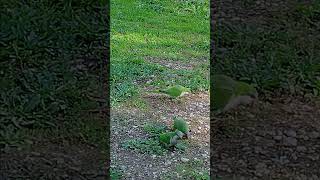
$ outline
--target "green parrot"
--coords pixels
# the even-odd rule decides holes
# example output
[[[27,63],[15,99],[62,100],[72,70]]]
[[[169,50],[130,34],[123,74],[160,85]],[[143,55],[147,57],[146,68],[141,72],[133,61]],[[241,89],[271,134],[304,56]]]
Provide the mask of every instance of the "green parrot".
[[[213,76],[213,108],[216,113],[222,113],[241,105],[249,104],[258,98],[258,94],[255,88],[251,85],[244,82],[236,81],[229,77],[224,75],[218,75],[218,74]]]
[[[188,138],[190,135],[191,130],[190,132],[188,125],[184,119],[179,117],[175,117],[174,116],[173,121],[174,119],[173,130],[175,130],[177,135],[182,139],[188,139]]]
[[[166,147],[168,148],[173,147],[178,143],[179,136],[175,133],[177,132],[165,132],[167,133],[163,133],[159,135],[159,139],[161,144],[162,144]]]
[[[163,90],[154,91],[154,92],[158,92],[163,93],[167,95],[168,95],[173,98],[177,98],[185,95],[186,94],[190,93],[190,89],[182,86],[180,85],[175,85]]]

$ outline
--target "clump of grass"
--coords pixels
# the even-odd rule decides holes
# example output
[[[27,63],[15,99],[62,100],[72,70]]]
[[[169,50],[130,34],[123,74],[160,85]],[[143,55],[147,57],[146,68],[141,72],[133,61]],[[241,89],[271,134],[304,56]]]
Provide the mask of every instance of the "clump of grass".
[[[110,174],[111,180],[120,180],[122,176],[123,173],[119,170],[114,168],[110,168]]]
[[[143,128],[143,129],[151,135],[151,138],[147,139],[131,139],[126,141],[121,145],[126,149],[130,149],[136,151],[140,153],[146,153],[150,154],[163,155],[165,152],[166,151],[160,143],[158,138],[160,133],[164,132],[168,129],[165,125],[157,123],[146,123]]]
[[[124,142],[122,145],[125,149],[130,149],[136,151],[140,153],[146,153],[150,154],[163,155],[166,151],[161,145],[159,141],[156,139],[146,139],[148,140],[142,139],[132,139]]]
[[[158,137],[161,133],[165,132],[169,129],[166,125],[158,123],[146,123],[143,128],[145,128],[143,129],[153,137]]]
[[[176,166],[175,170],[170,172],[162,178],[163,180],[176,179],[186,179],[205,180],[209,180],[210,178],[209,172],[207,170],[203,169],[203,161],[199,160],[190,160],[190,161],[185,163],[179,164]]]

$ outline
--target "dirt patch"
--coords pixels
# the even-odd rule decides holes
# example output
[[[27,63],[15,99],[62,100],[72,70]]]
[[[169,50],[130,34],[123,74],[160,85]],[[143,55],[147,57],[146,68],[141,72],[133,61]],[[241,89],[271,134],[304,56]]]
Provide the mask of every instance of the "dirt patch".
[[[199,65],[204,63],[206,61],[204,60],[196,60],[184,61],[173,60],[164,58],[152,57],[145,57],[145,59],[148,63],[149,62],[161,65],[174,70],[180,70],[182,69],[187,70],[191,70],[198,66]]]
[[[107,155],[105,155],[94,147],[84,144],[70,144],[66,141],[54,143],[52,142],[36,142],[30,148],[24,149],[11,149],[5,153],[2,153],[0,159],[0,179],[84,179],[106,179],[107,175]]]
[[[243,109],[232,116],[230,115],[220,119],[229,123],[229,128],[233,125],[236,130],[234,134],[219,132],[215,132],[215,136],[211,141],[212,147],[211,152],[213,156],[213,170],[216,175],[223,177],[235,175],[249,179],[277,179],[281,178],[294,179],[306,179],[305,177],[316,179],[320,179],[320,172],[318,168],[320,164],[319,156],[320,150],[320,109],[319,102],[306,102],[301,99],[289,98],[275,98],[270,103],[260,102],[259,106],[252,109]]]
[[[196,94],[191,94],[187,95],[178,101],[167,99],[167,97],[161,97],[150,94],[143,95],[143,96],[150,108],[145,112],[135,109],[125,109],[124,107],[115,109],[112,110],[111,137],[111,153],[112,165],[116,167],[120,167],[124,174],[124,179],[160,179],[169,173],[174,171],[178,164],[193,160],[201,160],[204,162],[203,169],[209,171],[209,101],[208,94],[204,93],[200,93]],[[134,138],[139,138],[143,139],[148,138],[147,134],[143,130],[144,123],[156,122],[163,123],[169,126],[172,125],[172,116],[180,116],[186,119],[189,124],[192,131],[191,137],[189,140],[189,146],[186,151],[182,153],[178,151],[170,152],[167,153],[163,156],[144,154],[127,150],[121,147],[121,144],[126,140]]]

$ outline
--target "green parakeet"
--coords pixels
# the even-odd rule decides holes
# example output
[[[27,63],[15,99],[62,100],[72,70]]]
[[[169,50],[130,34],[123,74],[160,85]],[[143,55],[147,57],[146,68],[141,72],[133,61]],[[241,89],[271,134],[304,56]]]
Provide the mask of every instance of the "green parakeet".
[[[188,139],[189,135],[190,135],[190,131],[188,125],[185,120],[179,117],[175,117],[174,116],[173,121],[174,119],[173,130],[176,130],[176,134],[182,139]],[[184,134],[181,134],[182,133]]]
[[[213,108],[216,112],[217,113],[221,113],[229,110],[243,104],[249,104],[254,100],[258,98],[258,94],[256,90],[253,86],[248,84],[244,82],[236,81],[229,77],[224,75],[215,75],[212,77],[213,83]]]
[[[178,140],[179,136],[175,133],[177,132],[165,132],[167,133],[163,133],[159,135],[159,137],[160,143],[167,147],[167,148],[175,146],[178,142]]]
[[[180,85],[175,85],[163,90],[159,90],[158,92],[166,94],[173,98],[181,97],[182,96],[189,93],[190,91],[190,89],[182,86]]]

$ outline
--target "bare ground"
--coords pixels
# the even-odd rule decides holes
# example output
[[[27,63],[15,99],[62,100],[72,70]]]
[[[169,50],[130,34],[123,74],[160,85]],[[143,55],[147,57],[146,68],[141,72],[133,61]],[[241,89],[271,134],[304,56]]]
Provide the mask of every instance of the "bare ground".
[[[212,161],[214,174],[220,177],[228,177],[235,176],[238,178],[243,177],[246,179],[320,179],[320,173],[319,169],[320,165],[319,155],[320,151],[320,105],[319,100],[306,101],[305,99],[294,97],[276,97],[270,102],[260,102],[258,107],[251,108],[245,108],[225,117],[213,119],[213,123],[212,128],[220,130],[214,132],[214,137],[211,141],[212,148],[211,152],[213,156]],[[227,132],[227,128],[233,128],[233,133]],[[222,120],[225,122],[217,123]]]
[[[56,142],[51,141],[47,142],[42,141],[34,141],[29,147],[25,148],[11,149],[5,153],[1,151],[0,164],[0,179],[10,180],[11,179],[23,179],[27,180],[40,179],[52,179],[56,180],[69,179],[79,180],[94,179],[106,179],[107,175],[107,155],[101,152],[95,147],[87,144],[75,143],[71,143],[66,140],[56,140]]]
[[[176,166],[187,161],[191,161],[195,159],[204,161],[203,165],[203,169],[209,172],[209,98],[207,93],[203,92],[196,94],[190,94],[177,101],[170,100],[165,97],[149,94],[142,95],[149,105],[148,111],[143,111],[135,109],[126,109],[126,107],[117,108],[112,110],[111,135],[111,155],[112,165],[116,167],[120,167],[124,174],[124,179],[161,179],[167,174],[175,171]],[[177,151],[172,152],[168,151],[164,156],[159,156],[139,153],[122,148],[121,145],[125,140],[135,138],[147,138],[147,134],[142,130],[144,123],[156,122],[163,123],[171,127],[173,116],[180,116],[186,119],[189,124],[192,131],[191,138],[188,140],[190,145],[184,153]],[[176,174],[176,178],[183,178]]]

